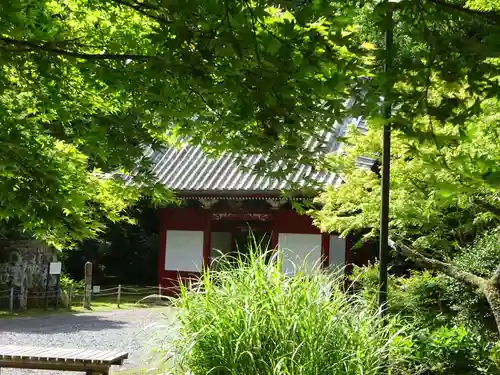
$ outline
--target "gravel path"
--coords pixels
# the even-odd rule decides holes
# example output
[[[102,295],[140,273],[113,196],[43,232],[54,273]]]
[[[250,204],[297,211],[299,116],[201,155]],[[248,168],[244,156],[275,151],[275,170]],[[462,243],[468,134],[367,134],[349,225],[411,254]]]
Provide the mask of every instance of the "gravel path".
[[[124,310],[109,312],[74,314],[67,314],[27,318],[0,319],[0,345],[23,345],[48,347],[81,348],[128,351],[129,357],[124,366],[112,368],[112,371],[119,371],[144,368],[148,365],[151,348],[156,347],[160,344],[161,334],[156,334],[173,322],[171,308],[148,308]],[[8,369],[1,369],[1,375],[18,375],[31,374],[35,375],[64,374],[81,374],[81,373]]]

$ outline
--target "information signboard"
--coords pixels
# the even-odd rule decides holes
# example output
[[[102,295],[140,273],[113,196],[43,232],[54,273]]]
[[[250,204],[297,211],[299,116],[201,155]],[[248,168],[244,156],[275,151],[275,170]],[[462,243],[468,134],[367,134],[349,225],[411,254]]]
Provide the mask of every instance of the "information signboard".
[[[61,262],[51,262],[49,265],[49,274],[52,275],[60,275],[61,273],[62,266]]]

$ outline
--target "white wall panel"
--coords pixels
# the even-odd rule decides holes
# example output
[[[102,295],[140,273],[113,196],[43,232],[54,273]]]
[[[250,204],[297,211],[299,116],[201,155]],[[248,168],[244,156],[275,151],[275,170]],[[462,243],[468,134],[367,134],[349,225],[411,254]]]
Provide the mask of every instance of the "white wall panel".
[[[203,243],[204,231],[198,231],[172,230],[167,230],[166,239],[165,270],[188,271],[201,271],[203,262]]]
[[[310,270],[314,266],[319,266],[319,262],[321,258],[321,234],[301,234],[279,233],[278,246],[283,255],[283,272],[286,274],[293,274],[295,266],[303,266]]]
[[[345,252],[346,240],[334,235],[330,235],[329,244],[329,266],[336,266],[345,267]]]

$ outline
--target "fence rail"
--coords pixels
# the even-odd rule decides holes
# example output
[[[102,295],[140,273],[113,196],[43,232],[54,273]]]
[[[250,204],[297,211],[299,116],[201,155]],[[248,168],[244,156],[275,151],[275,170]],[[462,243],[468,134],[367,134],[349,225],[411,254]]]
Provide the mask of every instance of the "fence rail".
[[[42,308],[46,310],[53,309],[60,309],[64,308],[70,311],[77,306],[82,307],[85,299],[85,291],[80,289],[66,288],[61,288],[57,290],[53,287],[47,291],[26,291],[22,292],[20,288],[12,287],[12,288],[0,290],[0,310],[8,311],[13,313],[34,308]],[[130,304],[157,304],[164,303],[163,291],[167,289],[157,286],[135,287],[124,285],[119,285],[112,287],[108,287],[97,290],[95,289],[91,290],[88,297],[90,302],[90,306],[104,303],[118,308],[125,303]]]

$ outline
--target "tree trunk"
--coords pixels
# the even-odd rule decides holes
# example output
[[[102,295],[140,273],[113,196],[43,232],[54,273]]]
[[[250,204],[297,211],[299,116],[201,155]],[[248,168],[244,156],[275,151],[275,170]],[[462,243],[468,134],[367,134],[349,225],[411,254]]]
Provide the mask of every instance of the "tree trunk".
[[[479,288],[486,298],[495,319],[496,324],[498,333],[500,334],[500,290],[495,284],[492,280],[486,280],[484,285]]]
[[[401,243],[399,243],[401,249],[404,254],[409,257],[418,260],[425,268],[438,270],[446,275],[478,289],[482,292],[485,297],[494,316],[497,328],[497,332],[500,336],[500,265],[491,278],[487,279],[473,274],[456,266],[456,265],[427,257],[415,250]]]

